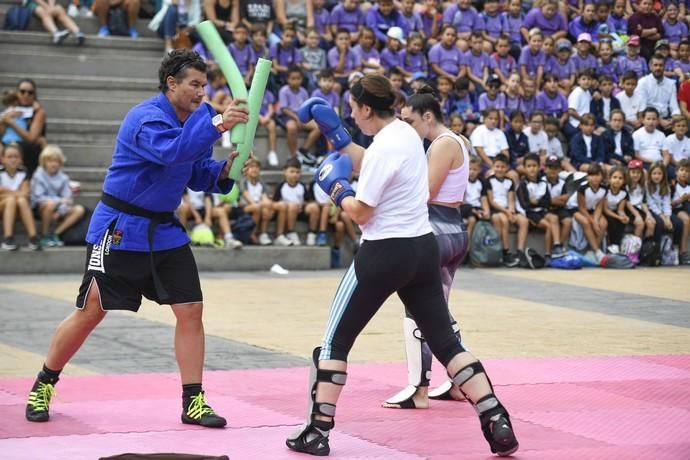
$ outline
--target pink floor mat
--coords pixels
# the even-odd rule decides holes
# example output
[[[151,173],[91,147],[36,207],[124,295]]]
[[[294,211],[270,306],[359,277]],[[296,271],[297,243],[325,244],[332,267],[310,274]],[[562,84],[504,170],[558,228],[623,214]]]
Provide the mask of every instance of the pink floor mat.
[[[0,458],[5,459],[91,459],[126,452],[156,452],[171,451],[229,455],[233,459],[288,459],[309,458],[287,451],[283,441],[305,417],[308,372],[306,368],[267,369],[207,372],[204,384],[210,404],[230,421],[226,430],[212,430],[180,424],[179,419],[181,407],[177,374],[155,374],[64,377],[57,387],[58,395],[51,405],[51,423],[37,424],[24,421],[24,403],[32,378],[0,379]],[[624,459],[687,460],[690,456],[690,364],[689,356],[548,358],[484,361],[494,384],[497,394],[509,411],[521,444],[515,459]],[[474,411],[468,403],[432,401],[430,410],[394,410],[381,408],[380,403],[400,389],[405,379],[404,363],[351,364],[348,381],[338,406],[335,429],[331,435],[332,457],[342,459],[486,459],[491,457]],[[439,383],[445,377],[443,371],[435,368],[434,383]]]

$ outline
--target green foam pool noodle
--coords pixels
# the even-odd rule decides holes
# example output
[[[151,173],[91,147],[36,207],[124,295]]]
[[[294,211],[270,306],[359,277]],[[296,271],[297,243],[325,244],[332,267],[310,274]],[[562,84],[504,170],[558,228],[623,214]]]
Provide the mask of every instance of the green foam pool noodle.
[[[249,115],[246,127],[244,141],[238,145],[237,149],[239,154],[232,164],[229,177],[237,181],[241,178],[241,173],[244,162],[248,159],[253,148],[254,140],[258,122],[259,114],[272,64],[270,60],[259,58],[256,65],[256,69],[251,83],[249,93],[247,98]]]
[[[220,68],[231,90],[233,99],[242,99],[247,100],[248,95],[242,74],[221,38],[215,26],[212,22],[207,20],[202,22],[197,26],[197,30],[203,41],[207,49],[213,56],[216,62]],[[231,139],[234,144],[241,144],[245,138],[246,126],[242,123],[234,126],[231,133]]]
[[[233,203],[239,198],[239,188],[236,182],[229,193],[224,195],[219,195],[220,200],[226,203],[232,204]]]

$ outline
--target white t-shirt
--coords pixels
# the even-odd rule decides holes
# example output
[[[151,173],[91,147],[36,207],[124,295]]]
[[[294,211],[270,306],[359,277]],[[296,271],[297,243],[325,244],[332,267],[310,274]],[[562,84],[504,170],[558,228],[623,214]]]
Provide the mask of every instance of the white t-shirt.
[[[619,205],[622,200],[628,199],[628,195],[627,191],[622,187],[616,194],[610,189],[607,190],[605,198],[606,198],[606,205],[610,211],[617,211]]]
[[[559,158],[563,158],[564,156],[563,147],[561,142],[559,138],[555,136],[549,140],[547,135],[548,142],[547,140],[547,156],[554,155]]]
[[[662,160],[662,156],[661,152],[666,140],[664,135],[661,131],[656,130],[652,133],[647,132],[644,127],[642,127],[633,132],[634,150],[640,153],[640,155],[644,160],[653,162]]]
[[[627,188],[630,204],[639,209],[640,209],[642,205],[645,201],[645,191],[639,184],[632,189]]]
[[[489,130],[483,123],[474,129],[470,137],[470,142],[474,148],[479,147],[483,148],[485,153],[488,157],[492,158],[501,153],[501,151],[509,149],[507,139],[502,131],[498,129]]]
[[[683,159],[690,159],[690,138],[684,136],[680,141],[675,134],[670,134],[672,135],[667,136],[662,149],[669,152],[672,156],[675,162],[678,162]]]
[[[621,110],[624,112],[626,121],[631,122],[638,120],[638,113],[644,110],[643,102],[641,98],[638,94],[634,93],[630,98],[625,93],[625,92],[621,92],[615,96],[619,101],[621,105]]]
[[[18,191],[23,181],[26,180],[26,171],[22,169],[18,169],[12,177],[4,168],[5,167],[0,167],[0,188],[4,188],[8,189],[12,191]]]
[[[592,97],[590,92],[584,90],[580,87],[576,86],[569,95],[568,100],[568,109],[574,109],[580,116],[590,112],[590,105]],[[569,117],[569,123],[576,128],[580,125],[580,121],[572,117]]]
[[[494,203],[506,209],[509,207],[509,194],[511,191],[515,191],[514,183],[510,178],[506,177],[500,179],[494,176],[492,176],[487,179],[487,189],[492,191]]]
[[[592,136],[583,135],[583,139],[586,146],[586,154],[587,158],[591,158],[592,157],[591,150]]]
[[[547,134],[542,130],[535,134],[530,127],[524,127],[523,132],[526,136],[528,140],[529,149],[530,153],[534,153],[539,154],[541,150],[548,151],[548,146],[549,142]]]
[[[199,210],[204,208],[204,203],[205,191],[195,191],[187,187],[187,191],[188,199],[190,204],[194,209]]]
[[[428,170],[424,148],[420,137],[410,125],[397,119],[387,125],[376,134],[371,145],[366,149],[363,159],[355,198],[374,208],[372,216],[365,224],[360,225],[363,240],[378,240],[390,238],[408,238],[420,236],[432,232],[428,217],[427,201],[429,197]]]
[[[483,182],[480,178],[476,178],[475,181],[468,180],[467,186],[465,190],[464,203],[469,205],[475,208],[481,208],[481,197],[486,195],[485,187]]]

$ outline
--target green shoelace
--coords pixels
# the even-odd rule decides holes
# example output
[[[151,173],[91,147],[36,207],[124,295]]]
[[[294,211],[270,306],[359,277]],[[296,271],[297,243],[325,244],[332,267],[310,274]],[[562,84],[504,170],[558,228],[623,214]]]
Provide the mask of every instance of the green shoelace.
[[[54,385],[47,383],[39,382],[39,387],[34,391],[30,392],[28,402],[32,409],[36,411],[47,411],[49,407],[50,399],[56,394]]]
[[[187,409],[187,415],[194,419],[200,419],[204,415],[211,415],[215,414],[212,408],[206,403],[202,392],[193,397],[189,406]]]

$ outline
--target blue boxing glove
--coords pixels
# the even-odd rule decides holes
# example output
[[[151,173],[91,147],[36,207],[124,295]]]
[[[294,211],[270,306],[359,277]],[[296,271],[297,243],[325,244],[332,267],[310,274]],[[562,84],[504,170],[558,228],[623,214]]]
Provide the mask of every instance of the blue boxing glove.
[[[315,120],[321,132],[330,142],[335,150],[339,150],[352,142],[351,136],[348,132],[342,125],[342,120],[325,99],[318,97],[312,97],[302,103],[297,112],[299,118],[302,123],[308,123],[311,119]]]
[[[315,174],[315,181],[318,186],[328,194],[333,202],[339,207],[343,199],[348,196],[356,196],[348,180],[352,172],[352,162],[349,156],[338,153],[333,153],[325,159]]]

